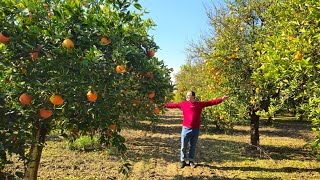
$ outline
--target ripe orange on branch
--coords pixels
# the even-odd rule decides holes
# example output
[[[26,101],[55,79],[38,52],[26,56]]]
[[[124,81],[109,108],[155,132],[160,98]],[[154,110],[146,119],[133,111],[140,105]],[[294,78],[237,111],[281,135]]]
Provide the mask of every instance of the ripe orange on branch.
[[[303,54],[299,52],[297,52],[294,57],[296,61],[297,60],[301,60],[303,58]]]
[[[100,44],[109,45],[107,44],[111,43],[111,41],[105,37],[102,37],[100,41],[102,43]]]
[[[149,98],[154,98],[155,96],[155,92],[153,91],[154,92],[150,92],[148,95]]]
[[[6,37],[1,31],[0,34],[0,42],[6,44],[4,43],[8,43],[10,40],[10,38]]]
[[[59,105],[63,104],[64,101],[60,95],[56,95],[54,94],[50,97],[50,101],[55,105]]]
[[[108,127],[113,131],[116,129],[116,125],[114,124],[112,124]]]
[[[153,78],[153,73],[149,71],[146,73],[147,78],[148,77],[149,78]]]
[[[152,49],[150,49],[148,53],[149,57],[152,58],[154,57],[155,53],[156,52]]]
[[[74,48],[74,44],[72,40],[68,38],[64,40],[62,44],[62,46],[68,49],[69,51],[70,48]]]
[[[93,102],[95,102],[97,100],[97,96],[98,97],[96,92],[92,90],[89,90],[87,93],[87,97],[88,101]]]
[[[39,113],[40,117],[44,118],[45,119],[50,117],[51,115],[52,117],[53,111],[51,110],[49,110],[45,108],[41,108],[43,109],[40,109]]]
[[[160,113],[160,109],[159,108],[155,108],[154,111],[155,114],[159,114]]]
[[[31,97],[31,96],[26,93],[24,93],[20,95],[19,100],[21,103],[21,104],[25,105],[30,104],[32,98]]]
[[[47,13],[48,18],[51,18],[55,15],[51,12]]]
[[[116,72],[118,73],[122,73],[125,72],[126,69],[124,65],[122,63],[120,66],[119,64],[116,68]]]
[[[230,59],[233,59],[237,57],[235,56],[237,55],[233,54],[227,57]]]
[[[37,59],[38,57],[38,52],[36,51],[32,53],[31,54],[31,58],[33,59]]]
[[[22,74],[26,74],[27,72],[27,71],[26,67],[23,67],[21,68]]]
[[[260,88],[256,88],[255,91],[258,95],[260,92]]]
[[[140,101],[140,100],[139,98],[135,99],[134,103],[135,102],[137,105]]]

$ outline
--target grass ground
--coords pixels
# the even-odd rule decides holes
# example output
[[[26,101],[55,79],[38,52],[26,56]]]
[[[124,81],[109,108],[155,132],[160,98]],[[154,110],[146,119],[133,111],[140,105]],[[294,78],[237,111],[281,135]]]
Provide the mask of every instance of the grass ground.
[[[296,121],[280,117],[275,121],[272,127],[261,124],[260,131],[260,141],[261,147],[259,152],[252,154],[247,149],[250,138],[248,126],[236,126],[233,132],[227,134],[214,132],[202,133],[199,139],[196,155],[197,168],[192,168],[188,166],[182,169],[179,168],[179,155],[181,123],[182,118],[180,110],[170,110],[162,118],[160,123],[152,133],[147,122],[142,122],[139,126],[139,128],[122,130],[122,134],[127,138],[126,144],[129,149],[127,153],[128,160],[132,165],[130,175],[126,178],[117,171],[123,162],[119,157],[114,155],[109,151],[82,152],[76,151],[72,151],[66,148],[66,141],[56,138],[50,138],[44,150],[39,169],[39,179],[119,179],[222,179],[315,179],[320,179],[320,161],[317,161],[310,153],[310,149],[304,146],[313,136],[310,123],[306,122]]]

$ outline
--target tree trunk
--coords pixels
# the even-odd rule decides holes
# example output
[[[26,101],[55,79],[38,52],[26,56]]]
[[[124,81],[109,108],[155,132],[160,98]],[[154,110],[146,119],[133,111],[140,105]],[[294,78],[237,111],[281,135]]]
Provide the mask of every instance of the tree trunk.
[[[259,116],[257,115],[255,110],[253,110],[250,115],[251,120],[250,125],[251,144],[253,149],[256,150],[259,145]]]
[[[45,141],[45,135],[46,137],[47,129],[42,127],[40,128],[34,128],[33,133],[33,139],[34,141],[31,146],[30,150],[30,154],[31,158],[28,163],[25,172],[24,179],[27,180],[36,180],[37,178],[37,174],[40,162],[42,152]]]

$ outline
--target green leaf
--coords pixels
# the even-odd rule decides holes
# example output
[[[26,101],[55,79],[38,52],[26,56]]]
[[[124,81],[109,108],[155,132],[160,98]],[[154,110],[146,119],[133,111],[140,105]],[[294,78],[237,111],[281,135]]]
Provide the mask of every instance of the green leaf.
[[[142,10],[142,6],[138,3],[135,3],[134,6],[135,8],[141,11]]]

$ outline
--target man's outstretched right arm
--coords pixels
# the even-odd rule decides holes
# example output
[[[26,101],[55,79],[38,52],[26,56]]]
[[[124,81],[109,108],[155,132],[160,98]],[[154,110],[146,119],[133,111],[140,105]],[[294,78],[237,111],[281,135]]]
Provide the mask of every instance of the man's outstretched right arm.
[[[181,107],[180,103],[166,103],[163,105],[167,108],[181,108]]]

